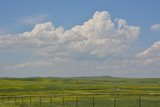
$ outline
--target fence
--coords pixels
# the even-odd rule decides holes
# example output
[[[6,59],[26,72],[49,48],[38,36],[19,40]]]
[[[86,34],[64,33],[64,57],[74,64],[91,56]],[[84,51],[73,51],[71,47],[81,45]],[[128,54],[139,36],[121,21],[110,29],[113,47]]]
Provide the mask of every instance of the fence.
[[[17,97],[1,97],[0,99],[0,103],[1,107],[160,107],[160,97],[154,96],[156,97],[118,97],[120,98],[116,97],[112,98],[113,97],[97,96],[89,96],[91,97],[83,96],[68,96],[66,97],[60,96],[54,97],[56,96],[19,96]]]

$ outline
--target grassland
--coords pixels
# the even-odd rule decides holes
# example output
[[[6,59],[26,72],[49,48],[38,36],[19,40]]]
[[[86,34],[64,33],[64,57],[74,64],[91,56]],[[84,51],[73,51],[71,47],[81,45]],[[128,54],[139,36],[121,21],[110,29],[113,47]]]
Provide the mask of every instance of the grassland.
[[[114,98],[117,98],[116,101],[117,104],[116,107],[138,107],[139,99],[137,98],[142,97],[143,99],[143,103],[144,107],[160,107],[160,78],[139,78],[135,79],[131,78],[117,78],[106,76],[102,76],[104,77],[81,77],[59,78],[52,78],[54,77],[42,78],[39,77],[35,78],[1,78],[0,81],[0,97],[13,96],[11,97],[24,96],[45,96],[43,99],[43,103],[41,106],[44,104],[46,107],[50,107],[54,104],[50,104],[50,96],[54,96],[53,102],[58,106],[53,106],[58,107],[62,106],[62,98],[64,98],[65,102],[65,107],[75,107],[76,102],[75,98],[78,97],[79,102],[79,106],[84,107],[85,107],[85,103],[88,102],[86,107],[90,107],[91,106],[93,101],[93,97],[94,97],[96,101],[95,103],[96,107],[105,107],[105,105],[108,105],[108,107],[112,107],[114,102]],[[39,105],[38,105],[40,101],[39,97],[37,97],[31,100],[36,100],[33,102],[39,102],[37,103],[25,103],[22,104],[21,98],[16,100],[16,106],[11,105],[10,107],[39,107]],[[23,102],[29,102],[29,98],[25,98]],[[126,104],[131,104],[131,102],[136,102],[129,106],[123,106]],[[3,107],[9,107],[9,106],[5,104]]]
[[[141,79],[121,78],[116,78],[105,76],[103,77],[87,77],[67,78],[1,78],[0,81],[0,96],[5,96],[30,95],[59,94],[96,94],[103,93],[113,95],[111,94],[122,95],[128,94],[133,95],[152,95],[156,94],[156,95],[160,94],[160,78],[145,78]]]

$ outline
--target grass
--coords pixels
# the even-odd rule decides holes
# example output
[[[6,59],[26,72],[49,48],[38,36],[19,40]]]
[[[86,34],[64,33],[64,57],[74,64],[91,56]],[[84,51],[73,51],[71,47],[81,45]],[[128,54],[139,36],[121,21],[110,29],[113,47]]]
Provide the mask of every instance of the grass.
[[[17,98],[16,103],[14,98],[9,100],[5,103],[1,103],[1,107],[50,107],[54,105],[54,107],[58,107],[62,106],[62,97],[64,97],[65,107],[76,107],[76,99],[75,99],[78,95],[78,107],[92,107],[92,101],[94,96],[95,100],[95,107],[107,107],[104,105],[108,105],[108,107],[113,107],[114,98],[116,98],[116,107],[138,107],[138,98],[142,96],[142,106],[140,107],[160,107],[160,78],[140,78],[136,79],[130,78],[115,78],[107,76],[102,76],[104,77],[81,77],[59,78],[54,78],[50,77],[46,78],[39,78],[41,77],[35,78],[1,78],[0,81],[0,97],[13,96],[11,97],[21,96],[48,96],[47,98],[43,97],[42,97],[42,101],[40,106],[40,101],[39,97],[33,98],[32,97],[32,102],[30,102],[29,98],[24,98],[24,102],[22,104],[21,98]],[[50,103],[50,95],[54,95],[53,102],[55,103]],[[3,102],[1,98],[0,102]]]
[[[61,97],[55,97],[57,98],[53,98],[52,101],[48,98],[44,98],[40,100],[39,98],[35,98],[30,102],[27,98],[22,102],[20,98],[18,101],[17,99],[15,103],[14,100],[9,100],[4,103],[1,103],[1,107],[93,107],[93,97],[79,97],[77,101],[75,97],[65,97],[64,99]],[[94,107],[114,107],[115,104],[115,107],[139,107],[139,99],[135,97],[136,98],[116,98],[116,101],[114,98],[100,97],[94,97]],[[160,98],[143,98],[141,101],[141,107],[159,107],[160,105]]]

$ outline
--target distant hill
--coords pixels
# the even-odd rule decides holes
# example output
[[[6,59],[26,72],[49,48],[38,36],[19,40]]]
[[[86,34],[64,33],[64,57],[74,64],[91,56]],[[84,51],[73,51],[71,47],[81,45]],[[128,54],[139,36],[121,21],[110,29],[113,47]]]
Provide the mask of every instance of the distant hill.
[[[114,78],[114,77],[106,75],[104,76],[88,76],[76,77],[68,77],[66,78],[73,79],[101,79]]]

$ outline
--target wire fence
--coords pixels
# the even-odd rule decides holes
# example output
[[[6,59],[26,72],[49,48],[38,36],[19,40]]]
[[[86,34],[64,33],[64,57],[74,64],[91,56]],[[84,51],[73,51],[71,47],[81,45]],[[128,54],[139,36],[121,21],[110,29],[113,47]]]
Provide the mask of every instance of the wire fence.
[[[20,96],[18,97],[1,97],[0,100],[0,107],[160,107],[160,98],[159,96],[151,97],[117,97],[113,97],[97,96],[99,97],[93,96],[66,96],[57,96],[59,97],[51,96]]]

